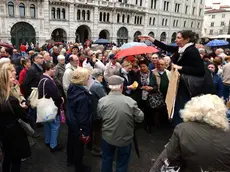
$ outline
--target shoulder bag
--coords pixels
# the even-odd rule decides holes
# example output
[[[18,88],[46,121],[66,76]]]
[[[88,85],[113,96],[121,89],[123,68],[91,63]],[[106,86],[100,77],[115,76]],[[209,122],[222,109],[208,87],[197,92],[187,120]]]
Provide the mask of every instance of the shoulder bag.
[[[17,118],[17,121],[23,130],[26,132],[27,136],[33,136],[35,132],[31,126],[27,123],[22,120],[23,119]],[[7,101],[7,103],[11,111],[14,115],[15,117],[16,115],[9,101]]]
[[[147,94],[149,95],[148,96],[147,100],[150,107],[151,108],[162,108],[166,106],[166,104],[163,97],[162,93],[159,91],[156,92]]]

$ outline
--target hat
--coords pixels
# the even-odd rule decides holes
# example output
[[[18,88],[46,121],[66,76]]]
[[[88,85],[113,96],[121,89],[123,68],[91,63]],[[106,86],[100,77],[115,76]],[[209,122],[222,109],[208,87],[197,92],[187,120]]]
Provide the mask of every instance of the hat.
[[[66,59],[65,58],[65,56],[63,55],[58,55],[57,59],[60,60]]]
[[[97,68],[94,68],[92,71],[91,75],[95,78],[99,77],[97,76],[102,76],[103,74],[102,70]]]
[[[110,76],[108,79],[108,85],[119,85],[123,83],[124,81],[125,80],[121,77],[117,75],[112,75],[114,76]]]
[[[109,59],[115,59],[115,54],[110,54],[109,57]]]

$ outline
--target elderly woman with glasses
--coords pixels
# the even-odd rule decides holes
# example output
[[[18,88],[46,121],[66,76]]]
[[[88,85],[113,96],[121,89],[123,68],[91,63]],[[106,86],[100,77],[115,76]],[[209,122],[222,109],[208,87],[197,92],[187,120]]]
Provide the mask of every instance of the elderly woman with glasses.
[[[89,76],[89,72],[88,70],[84,68],[79,67],[73,72],[73,76],[69,87],[67,93],[67,124],[68,128],[67,151],[67,165],[75,164],[76,172],[82,172],[86,171],[87,168],[82,164],[82,161],[84,153],[84,144],[87,144],[90,140],[90,136],[89,138],[90,132],[91,118],[89,108],[90,110],[90,94],[86,86],[88,84]]]

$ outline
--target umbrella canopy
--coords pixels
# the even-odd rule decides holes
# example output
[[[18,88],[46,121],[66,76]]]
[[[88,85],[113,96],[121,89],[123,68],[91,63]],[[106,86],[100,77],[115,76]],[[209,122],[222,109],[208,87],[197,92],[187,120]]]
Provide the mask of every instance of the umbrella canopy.
[[[229,44],[227,41],[223,40],[211,40],[213,41],[209,41],[206,45],[206,46],[213,47],[224,46]]]
[[[0,47],[11,48],[15,48],[11,45],[6,43],[0,43]]]
[[[168,45],[172,46],[177,46],[177,44],[175,43],[172,43]]]
[[[136,46],[148,46],[144,43],[138,42],[131,42],[129,43],[123,44],[120,48],[121,50],[129,48]]]
[[[121,50],[115,55],[116,58],[129,56],[133,55],[137,55],[149,53],[155,53],[159,51],[159,50],[153,47],[149,46],[135,46],[133,47]]]
[[[95,41],[94,44],[109,44],[109,41],[106,39],[99,39]]]

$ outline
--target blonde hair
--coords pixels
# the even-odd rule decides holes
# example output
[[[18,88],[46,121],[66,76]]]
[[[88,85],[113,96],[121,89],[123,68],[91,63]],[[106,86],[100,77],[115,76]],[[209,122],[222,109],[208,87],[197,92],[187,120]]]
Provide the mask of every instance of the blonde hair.
[[[73,84],[84,85],[85,85],[85,84],[89,77],[89,70],[85,68],[79,67],[75,70],[74,69],[73,75],[71,81]]]
[[[180,111],[182,117],[185,123],[186,122],[191,121],[195,121],[202,122],[214,127],[219,128],[225,131],[229,130],[229,126],[226,114],[227,109],[222,99],[215,95],[207,94],[209,95],[204,95],[199,97],[195,97],[193,98],[186,104],[184,109]]]
[[[6,63],[4,64],[0,67],[0,89],[1,87],[0,92],[0,104],[2,104],[9,98],[10,94],[10,73],[12,69],[13,65],[11,64]]]
[[[127,67],[133,64],[129,63],[131,62],[125,60],[124,62],[123,60],[122,67]]]

